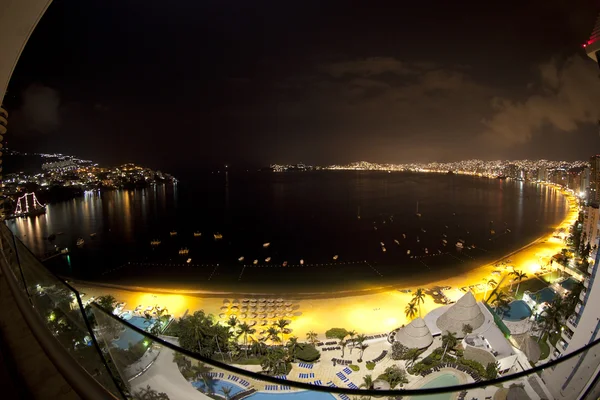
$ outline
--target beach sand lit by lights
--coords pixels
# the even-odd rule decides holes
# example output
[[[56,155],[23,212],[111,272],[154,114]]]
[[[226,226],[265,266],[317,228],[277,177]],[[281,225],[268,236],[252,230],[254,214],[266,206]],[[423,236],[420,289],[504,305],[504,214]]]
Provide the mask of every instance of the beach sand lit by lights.
[[[304,340],[307,332],[314,331],[323,339],[325,331],[333,327],[339,327],[367,334],[386,333],[409,322],[404,312],[404,307],[412,300],[412,293],[405,293],[396,288],[392,290],[367,294],[345,296],[332,294],[330,298],[297,298],[293,296],[275,295],[221,294],[186,291],[177,292],[172,290],[129,287],[122,287],[80,282],[70,282],[79,290],[85,294],[84,301],[91,296],[112,295],[120,302],[127,302],[125,309],[135,309],[138,305],[166,307],[171,315],[178,317],[199,310],[212,314],[223,323],[227,319],[218,317],[225,299],[231,301],[254,297],[282,297],[296,306],[295,314],[302,314],[291,318],[292,335]],[[508,261],[509,267],[502,269],[502,276],[495,276],[491,273],[500,269],[492,263],[442,281],[432,281],[419,287],[452,286],[445,293],[450,300],[455,301],[465,293],[458,288],[485,283],[486,279],[494,278],[497,282],[506,277],[513,267],[526,273],[530,278],[541,269],[541,265],[548,265],[552,256],[560,252],[564,246],[564,239],[578,215],[578,207],[576,199],[570,194],[563,191],[568,200],[569,209],[565,218],[555,229],[553,233],[537,240],[506,256],[498,261]],[[432,297],[428,296],[421,306],[422,315],[441,305],[433,302]],[[478,300],[482,299],[484,292],[475,293]],[[502,285],[510,285],[510,278],[505,278]],[[416,287],[401,288],[414,291]]]

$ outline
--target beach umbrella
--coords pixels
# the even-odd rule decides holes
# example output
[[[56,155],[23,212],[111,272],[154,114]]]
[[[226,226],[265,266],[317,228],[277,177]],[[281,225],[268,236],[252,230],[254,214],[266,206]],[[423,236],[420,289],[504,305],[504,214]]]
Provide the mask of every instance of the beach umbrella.
[[[238,299],[234,299],[232,303],[233,304],[239,304],[240,303]]]
[[[219,314],[219,317],[222,318],[222,319],[227,317],[227,315],[228,314],[223,313]]]
[[[257,303],[257,299],[253,299],[255,298],[249,300],[251,301],[249,302],[253,303]]]
[[[288,302],[290,301],[286,302],[285,301],[285,306],[292,306],[292,302]]]
[[[284,310],[289,312],[293,311],[293,308],[292,307],[288,307]]]
[[[275,316],[273,313],[269,313],[267,316],[267,318],[271,319],[276,317]]]
[[[224,311],[229,309],[230,308],[226,306],[222,306],[220,309]]]
[[[261,298],[260,300],[259,298],[259,302],[264,303],[266,302],[266,299],[265,298]]]
[[[230,301],[228,299],[224,299],[223,302],[223,304],[228,305],[230,304]]]
[[[247,312],[248,311],[248,307],[241,307],[241,309],[239,309],[243,312]]]
[[[261,322],[261,326],[264,326],[268,324],[268,321],[264,320]]]
[[[267,318],[267,315],[265,314],[259,314],[259,315],[258,317],[262,319],[263,319]]]
[[[248,322],[249,326],[255,326],[257,323],[257,321],[253,320]]]
[[[257,313],[252,313],[251,316],[251,318],[256,318],[257,317]]]
[[[247,318],[247,314],[244,313],[240,315],[240,318],[243,319]]]
[[[279,298],[278,297],[277,302],[284,302],[284,299],[283,298]]]
[[[243,298],[245,299],[242,299],[243,304],[244,303],[248,303],[250,300],[247,298]]]
[[[232,309],[230,310],[234,311],[238,311],[239,308],[236,306],[234,306],[230,308]]]
[[[285,314],[285,317],[293,317],[293,314],[288,312],[288,313]]]

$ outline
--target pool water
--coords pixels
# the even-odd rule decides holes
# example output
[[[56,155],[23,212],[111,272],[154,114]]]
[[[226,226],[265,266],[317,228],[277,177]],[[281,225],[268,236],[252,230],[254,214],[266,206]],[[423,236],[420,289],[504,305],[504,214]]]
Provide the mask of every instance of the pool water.
[[[257,392],[246,398],[248,399],[257,400],[276,400],[282,398],[293,400],[331,400],[336,398],[329,393],[312,391],[299,391],[297,392],[286,392],[288,393],[279,392],[273,393]]]
[[[510,309],[504,313],[503,319],[509,321],[520,321],[527,318],[531,316],[532,312],[530,308],[525,301],[521,300],[514,300],[509,305]]]
[[[580,282],[575,279],[571,277],[560,283],[560,284],[565,290],[572,291],[576,284],[577,284]]]
[[[130,344],[134,345],[141,341],[145,337],[138,333],[133,330],[126,327],[124,332],[118,332],[119,339],[112,342],[117,346],[122,349],[128,349]],[[133,316],[127,322],[141,329],[147,330],[152,326],[154,319],[151,323],[146,322],[145,318]]]
[[[214,394],[223,395],[221,388],[225,387],[231,389],[230,396],[231,397],[245,390],[245,389],[229,381],[223,380],[213,380],[212,390]],[[205,385],[203,381],[196,381],[191,384],[196,388],[200,388],[204,394],[206,392]]]
[[[459,381],[456,375],[447,373],[438,376],[434,379],[418,389],[438,388],[443,387],[455,386],[459,384]],[[417,400],[449,400],[456,393],[452,392],[447,393],[435,394],[427,395],[423,395],[415,397],[412,397],[412,399]]]
[[[535,299],[537,304],[547,303],[551,303],[554,299],[556,297],[556,293],[552,288],[546,287],[530,295],[533,299]],[[568,281],[563,282],[564,283]]]

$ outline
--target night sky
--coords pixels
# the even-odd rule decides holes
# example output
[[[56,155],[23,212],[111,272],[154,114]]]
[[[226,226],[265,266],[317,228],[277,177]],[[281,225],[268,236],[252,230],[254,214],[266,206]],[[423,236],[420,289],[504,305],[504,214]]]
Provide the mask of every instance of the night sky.
[[[34,32],[15,70],[5,103],[10,113],[8,146],[23,151],[64,152],[111,165],[131,161],[167,171],[228,163],[239,166],[302,162],[324,164],[365,160],[376,162],[451,161],[469,158],[511,158],[585,159],[599,150],[600,80],[598,66],[586,56],[580,44],[588,39],[599,9],[596,1],[533,0],[492,2],[414,1],[367,2],[301,1],[223,1],[55,0]]]

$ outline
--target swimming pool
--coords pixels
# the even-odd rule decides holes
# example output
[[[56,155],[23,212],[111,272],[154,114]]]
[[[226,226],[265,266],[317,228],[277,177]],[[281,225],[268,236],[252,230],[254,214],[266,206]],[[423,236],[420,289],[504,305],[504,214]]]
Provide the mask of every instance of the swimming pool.
[[[277,393],[273,393],[257,392],[246,398],[248,399],[257,400],[276,400],[282,398],[294,400],[331,400],[336,398],[329,393],[312,391],[299,391],[297,392],[289,392],[285,393],[281,392]]]
[[[229,381],[225,380],[212,380],[213,384],[212,389],[213,393],[222,395],[223,393],[220,389],[224,387],[231,389],[230,397],[245,390],[241,387]],[[205,386],[203,381],[196,381],[191,384],[196,388],[200,388],[204,394],[205,392]]]
[[[520,321],[527,318],[531,316],[532,312],[530,308],[525,301],[521,300],[514,300],[509,305],[510,309],[504,313],[503,319],[510,321]]]
[[[119,339],[113,341],[113,344],[117,346],[122,349],[128,349],[130,344],[134,345],[141,341],[145,337],[140,334],[129,328],[125,328],[125,331],[118,333]],[[134,317],[129,318],[128,322],[133,325],[141,329],[147,330],[151,327],[154,322],[154,319],[149,324],[144,317]]]
[[[565,290],[572,291],[575,286],[575,285],[579,283],[579,281],[571,277],[570,277],[559,284],[561,285]]]
[[[443,373],[445,374],[440,375],[431,381],[424,385],[419,388],[420,389],[436,388],[454,386],[458,385],[459,381],[456,375],[448,373]],[[415,397],[412,397],[412,399],[417,400],[448,400],[456,393],[450,392],[446,393],[427,395],[423,395]]]
[[[537,304],[547,303],[551,303],[554,299],[556,297],[556,293],[552,288],[548,287],[547,287],[529,295],[529,296],[535,300]]]

